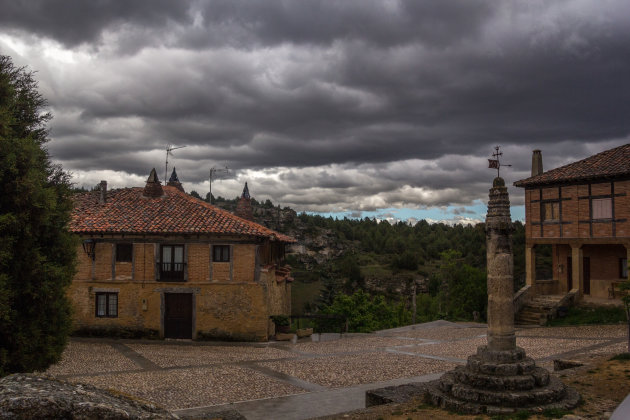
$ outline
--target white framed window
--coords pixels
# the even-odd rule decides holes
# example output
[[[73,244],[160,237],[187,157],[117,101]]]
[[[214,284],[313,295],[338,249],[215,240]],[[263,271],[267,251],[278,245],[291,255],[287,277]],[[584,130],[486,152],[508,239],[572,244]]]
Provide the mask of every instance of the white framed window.
[[[612,219],[612,198],[604,198],[602,199],[592,199],[592,219],[596,220],[597,219]]]
[[[102,292],[96,293],[96,298],[95,313],[96,317],[118,317],[118,293]]]

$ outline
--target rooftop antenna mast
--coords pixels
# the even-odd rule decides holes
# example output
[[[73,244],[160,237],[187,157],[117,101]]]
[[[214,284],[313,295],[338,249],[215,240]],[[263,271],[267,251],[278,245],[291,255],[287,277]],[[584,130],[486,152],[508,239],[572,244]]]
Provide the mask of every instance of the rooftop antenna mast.
[[[213,201],[212,194],[212,183],[213,179],[217,179],[220,176],[229,174],[229,169],[226,165],[224,168],[216,168],[214,167],[210,168],[209,173],[209,198],[211,205]]]
[[[497,177],[501,176],[500,175],[500,167],[503,166],[510,167],[513,165],[509,164],[501,164],[500,161],[500,157],[504,154],[498,150],[500,150],[500,146],[495,146],[495,151],[496,152],[491,155],[496,159],[488,159],[489,164],[489,168],[498,170],[497,171]]]
[[[187,146],[182,146],[176,147],[170,144],[168,144],[166,148],[166,153],[165,172],[164,180],[165,184],[167,180],[168,166],[168,160],[169,154],[172,155],[172,151],[177,149],[181,149]]]

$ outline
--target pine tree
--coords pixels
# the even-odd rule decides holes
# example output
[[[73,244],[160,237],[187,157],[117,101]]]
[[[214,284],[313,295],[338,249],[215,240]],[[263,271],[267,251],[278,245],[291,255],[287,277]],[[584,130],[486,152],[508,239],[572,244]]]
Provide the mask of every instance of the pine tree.
[[[71,325],[70,305],[65,293],[74,274],[75,266],[76,238],[67,231],[71,208],[69,176],[57,165],[52,164],[45,146],[48,139],[47,123],[52,117],[45,109],[46,102],[39,92],[33,74],[25,69],[14,66],[10,57],[0,55],[0,375],[16,372],[41,370],[58,360],[65,346]]]

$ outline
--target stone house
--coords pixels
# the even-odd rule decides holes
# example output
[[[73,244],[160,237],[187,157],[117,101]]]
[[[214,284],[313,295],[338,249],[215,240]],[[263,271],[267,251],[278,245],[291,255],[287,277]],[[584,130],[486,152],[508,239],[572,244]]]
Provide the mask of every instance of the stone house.
[[[571,292],[577,299],[590,298],[619,298],[618,283],[628,279],[628,260],[630,256],[630,143],[598,154],[587,158],[546,172],[542,171],[542,154],[538,149],[533,152],[531,177],[515,182],[514,186],[525,188],[526,245],[526,282],[531,295],[563,295]],[[536,247],[545,244],[552,245],[552,278],[536,278]]]
[[[144,187],[107,190],[107,183],[102,180],[100,191],[77,194],[69,230],[80,236],[82,242],[78,249],[78,270],[69,290],[74,309],[75,328],[120,328],[158,332],[161,338],[211,338],[257,341],[265,341],[274,333],[270,315],[291,313],[291,285],[290,268],[284,265],[284,247],[294,239],[232,214],[185,193],[174,171],[167,185],[162,187],[154,168]]]

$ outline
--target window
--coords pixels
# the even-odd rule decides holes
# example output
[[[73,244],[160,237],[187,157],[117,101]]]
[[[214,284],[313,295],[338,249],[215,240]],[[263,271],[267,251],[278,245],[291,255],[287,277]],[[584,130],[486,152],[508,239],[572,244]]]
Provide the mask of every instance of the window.
[[[96,317],[117,317],[118,315],[117,306],[118,308],[118,293],[110,292],[105,293],[96,293],[96,304],[95,313]]]
[[[133,245],[130,243],[120,243],[116,245],[116,262],[132,262],[133,249]]]
[[[213,248],[213,262],[229,262],[230,260],[230,246],[228,245],[214,245]]]
[[[559,203],[557,202],[545,202],[547,203],[543,203],[543,221],[555,221],[559,220]]]
[[[163,281],[184,281],[184,245],[163,245],[161,249],[160,280]]]
[[[603,199],[592,199],[592,219],[612,219],[612,198],[605,198]]]
[[[624,258],[620,259],[620,278],[628,279],[628,262],[627,258]]]

